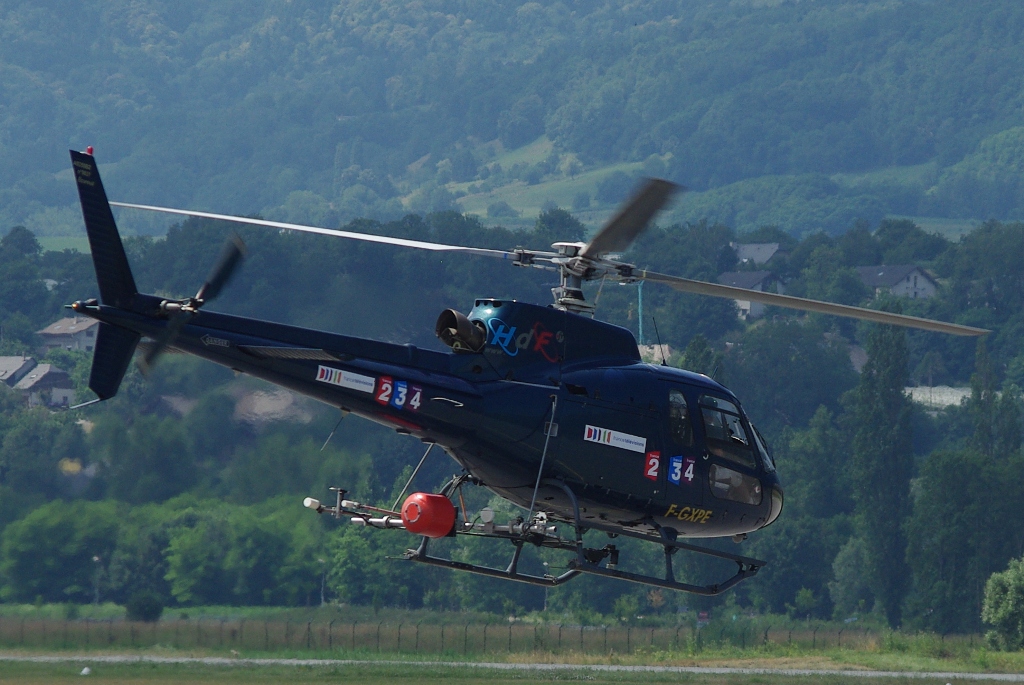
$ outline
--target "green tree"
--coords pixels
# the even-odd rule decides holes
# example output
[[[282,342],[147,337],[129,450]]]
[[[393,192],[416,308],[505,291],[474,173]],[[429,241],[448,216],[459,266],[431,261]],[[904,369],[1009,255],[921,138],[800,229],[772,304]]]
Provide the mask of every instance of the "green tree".
[[[39,507],[20,520],[7,526],[0,537],[0,576],[3,580],[0,594],[6,601],[31,602],[39,598],[47,602],[91,602],[98,567],[106,567],[115,545],[120,518],[117,505],[112,502],[64,502],[57,500]]]
[[[1024,463],[1019,454],[997,461],[976,449],[953,451],[940,450],[928,456],[916,481],[913,513],[907,524],[908,545],[906,557],[913,576],[913,588],[907,600],[907,621],[911,625],[941,632],[967,632],[979,629],[984,581],[995,571],[1003,567],[1024,542],[1021,531],[1008,529],[1005,522],[1012,519],[1024,504],[1022,469]]]
[[[913,460],[910,403],[903,393],[907,382],[907,354],[904,331],[893,326],[871,326],[867,339],[868,360],[862,372],[859,385],[850,394],[850,410],[847,414],[853,429],[850,489],[855,503],[856,529],[865,546],[873,593],[890,625],[897,626],[901,621],[901,607],[909,575],[905,559],[906,541],[903,531],[904,522],[911,512],[909,485],[913,470]]]
[[[982,618],[986,623],[993,625],[1004,647],[1010,650],[1018,650],[1024,647],[1024,559],[1013,559],[1006,570],[992,574],[985,586],[985,591]]]

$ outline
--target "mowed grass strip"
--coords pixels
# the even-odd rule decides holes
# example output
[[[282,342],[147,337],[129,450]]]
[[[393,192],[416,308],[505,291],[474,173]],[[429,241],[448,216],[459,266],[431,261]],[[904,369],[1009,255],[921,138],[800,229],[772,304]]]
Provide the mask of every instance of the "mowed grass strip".
[[[130,683],[159,683],[163,685],[233,683],[287,683],[304,682],[327,683],[340,682],[364,685],[394,685],[398,683],[457,683],[461,685],[498,685],[529,682],[543,683],[552,682],[625,683],[705,683],[709,685],[806,685],[813,683],[827,685],[895,685],[901,683],[923,684],[967,681],[945,678],[853,676],[820,674],[810,675],[668,673],[634,672],[605,672],[588,669],[503,671],[471,665],[428,665],[364,664],[320,666],[167,664],[140,663],[124,664],[90,663],[85,660],[65,663],[43,663],[5,662],[0,665],[0,683],[17,683],[21,685],[49,684],[72,681],[94,685]],[[88,677],[80,674],[86,665],[92,670]]]

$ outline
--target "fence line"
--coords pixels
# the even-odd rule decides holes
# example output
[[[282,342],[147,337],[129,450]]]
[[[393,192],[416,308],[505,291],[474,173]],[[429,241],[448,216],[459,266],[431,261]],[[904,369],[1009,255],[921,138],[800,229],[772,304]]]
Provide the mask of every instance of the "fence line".
[[[669,627],[605,626],[512,623],[494,624],[443,624],[364,622],[198,619],[164,620],[152,624],[119,620],[62,620],[0,617],[0,647],[99,649],[163,646],[182,649],[195,648],[257,652],[306,650],[310,651],[457,654],[516,653],[538,651],[557,653],[626,654],[641,651],[698,651],[706,648],[726,646],[745,648],[771,644],[784,644],[813,649],[859,649],[880,647],[883,635],[869,629],[771,628],[743,622],[707,625],[699,628],[687,625]],[[928,636],[944,648],[975,646],[977,636]],[[901,639],[912,639],[916,636],[895,634]]]

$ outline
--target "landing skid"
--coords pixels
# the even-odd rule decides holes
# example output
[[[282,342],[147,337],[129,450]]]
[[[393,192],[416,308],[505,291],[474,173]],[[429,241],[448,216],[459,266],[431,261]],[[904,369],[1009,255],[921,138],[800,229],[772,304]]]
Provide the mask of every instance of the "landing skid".
[[[543,514],[536,515],[528,522],[520,521],[502,525],[464,521],[456,523],[451,536],[470,535],[511,541],[515,548],[508,566],[504,569],[457,561],[428,554],[430,538],[422,537],[419,546],[404,553],[403,559],[438,567],[546,587],[557,587],[583,574],[613,578],[641,584],[707,596],[718,595],[756,573],[767,562],[680,542],[663,530],[661,539],[600,523],[582,522],[576,495],[568,485],[561,481],[545,480],[544,484],[562,489],[572,504],[574,519],[572,526],[574,537],[569,539],[559,536]],[[584,547],[583,534],[590,529],[631,537],[660,545],[664,548],[665,566],[664,578],[618,570],[620,551],[612,544],[599,549]],[[708,585],[697,585],[676,581],[671,558],[680,550],[733,561],[738,567],[736,574],[721,582]],[[324,507],[314,500],[307,500],[307,505],[321,513],[330,513],[337,517],[349,516],[357,523],[376,528],[405,528],[397,512],[370,507],[343,499],[345,491],[337,489],[337,507]],[[525,544],[564,550],[574,554],[565,572],[557,576],[547,574],[540,576],[519,572],[518,566]],[[470,478],[459,475],[448,482],[440,493],[450,497]],[[387,514],[382,517],[367,516],[366,511]]]

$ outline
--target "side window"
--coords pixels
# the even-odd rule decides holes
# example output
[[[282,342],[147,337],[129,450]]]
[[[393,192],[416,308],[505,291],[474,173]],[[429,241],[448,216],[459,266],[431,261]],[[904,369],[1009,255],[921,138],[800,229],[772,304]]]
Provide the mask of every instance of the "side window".
[[[673,442],[680,446],[689,447],[693,445],[693,432],[685,397],[681,391],[673,389],[669,393],[669,411],[670,433]]]
[[[751,468],[756,467],[751,440],[743,426],[738,407],[730,401],[704,394],[698,399],[704,424],[709,452],[721,458],[730,460]]]

